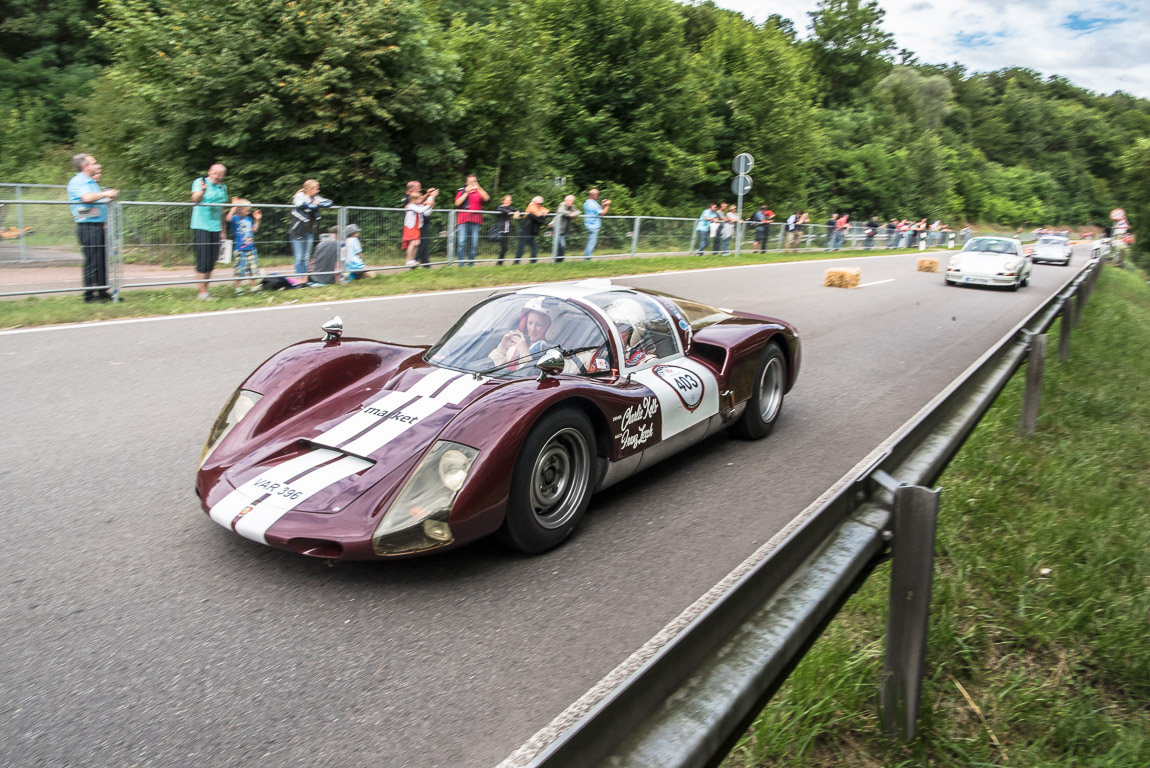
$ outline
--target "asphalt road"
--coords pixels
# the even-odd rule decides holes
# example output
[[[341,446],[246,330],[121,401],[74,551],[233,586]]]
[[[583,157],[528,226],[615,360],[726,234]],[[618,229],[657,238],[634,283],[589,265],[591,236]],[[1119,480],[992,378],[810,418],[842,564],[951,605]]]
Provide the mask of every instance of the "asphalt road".
[[[193,476],[206,431],[232,390],[255,365],[287,343],[319,335],[319,324],[338,312],[350,335],[429,344],[484,293],[461,293],[94,325],[0,336],[0,393],[7,405],[0,459],[0,516],[9,532],[0,542],[0,764],[18,766],[492,766],[505,757],[730,571],[903,423],[1070,276],[1068,268],[1036,265],[1031,287],[1016,293],[944,286],[940,275],[914,272],[915,255],[843,261],[863,267],[863,287],[850,291],[820,286],[827,262],[769,265],[618,280],[796,322],[804,344],[804,369],[772,437],[752,443],[717,437],[596,497],[582,527],[562,548],[530,559],[487,542],[425,560],[336,566],[259,546],[210,522],[192,493]]]

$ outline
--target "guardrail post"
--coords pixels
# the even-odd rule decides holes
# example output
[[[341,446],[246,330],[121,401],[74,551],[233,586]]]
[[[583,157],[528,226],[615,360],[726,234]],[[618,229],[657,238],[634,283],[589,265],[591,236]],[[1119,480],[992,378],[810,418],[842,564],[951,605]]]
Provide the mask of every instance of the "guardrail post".
[[[1060,324],[1059,349],[1059,358],[1060,362],[1065,362],[1068,360],[1070,344],[1071,330],[1070,320],[1068,316],[1068,302],[1063,305],[1061,313]]]
[[[636,215],[633,228],[631,247],[631,256],[635,256],[637,253],[637,247],[640,234],[641,223],[642,217]]]
[[[346,206],[342,206],[337,209],[337,260],[336,275],[334,275],[334,283],[340,283],[344,274],[346,261],[345,256],[346,253],[343,246],[346,239],[346,235],[348,224],[348,211]],[[236,285],[240,285],[237,280]]]
[[[456,209],[448,210],[447,252],[446,257],[446,262],[449,266],[454,262],[455,256],[456,218]]]
[[[1082,310],[1084,305],[1082,292],[1076,289],[1072,299],[1074,306],[1072,314],[1072,322],[1074,328],[1078,328],[1081,321]]]
[[[22,202],[22,191],[20,185],[16,185],[17,215],[17,226],[19,235],[20,251],[20,261],[23,262],[27,261],[27,255],[26,236],[24,224],[24,212]]]
[[[1042,382],[1047,343],[1047,337],[1044,333],[1030,335],[1026,380],[1023,399],[1020,429],[1020,435],[1029,436],[1036,433],[1038,414],[1042,388]]]
[[[924,666],[931,594],[934,544],[939,502],[939,489],[902,485],[894,491],[892,563],[886,651],[880,701],[883,730],[909,741],[916,735]]]
[[[110,288],[114,303],[120,303],[119,288],[122,281],[122,261],[123,257],[121,215],[123,211],[119,202],[114,201],[106,205],[105,255],[105,274]]]

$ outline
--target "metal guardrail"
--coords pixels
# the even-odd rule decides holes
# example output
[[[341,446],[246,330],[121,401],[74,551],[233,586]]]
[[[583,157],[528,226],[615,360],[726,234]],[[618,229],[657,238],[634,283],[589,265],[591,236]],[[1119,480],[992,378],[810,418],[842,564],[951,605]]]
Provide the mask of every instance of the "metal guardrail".
[[[843,479],[822,502],[812,506],[781,542],[670,640],[597,701],[575,706],[501,764],[501,768],[586,768],[593,766],[681,768],[715,765],[725,755],[841,607],[895,543],[895,569],[899,568],[897,545],[900,530],[910,537],[912,525],[896,526],[896,507],[914,507],[938,478],[1019,366],[1045,348],[1045,332],[1060,315],[1063,319],[1060,349],[1065,360],[1070,330],[1093,289],[1102,264],[1097,244],[1087,265],[1066,281],[1056,294],[1011,331],[880,448],[862,470]],[[922,626],[888,627],[888,644],[898,639],[908,666],[893,676],[910,690],[883,687],[892,716],[883,720],[913,731],[917,708],[915,664],[921,677],[921,650],[925,645],[925,612],[917,619]],[[933,555],[933,517],[918,527],[930,535],[913,566]],[[925,586],[925,604],[929,605],[929,580]],[[893,648],[888,646],[888,677]],[[1026,398],[1036,397],[1029,385]]]

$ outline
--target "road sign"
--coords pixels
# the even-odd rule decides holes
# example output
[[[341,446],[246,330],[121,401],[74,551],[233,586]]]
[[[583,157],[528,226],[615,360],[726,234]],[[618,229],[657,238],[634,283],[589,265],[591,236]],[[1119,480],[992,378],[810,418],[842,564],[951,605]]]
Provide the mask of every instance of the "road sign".
[[[1110,212],[1110,218],[1115,221],[1118,221],[1124,219],[1126,215],[1124,210],[1120,208],[1117,208]]]
[[[732,180],[731,189],[733,194],[740,196],[745,195],[752,187],[752,178],[746,174],[741,174]]]
[[[734,173],[741,175],[746,175],[754,168],[754,159],[752,155],[748,153],[741,153],[735,158],[732,166]]]

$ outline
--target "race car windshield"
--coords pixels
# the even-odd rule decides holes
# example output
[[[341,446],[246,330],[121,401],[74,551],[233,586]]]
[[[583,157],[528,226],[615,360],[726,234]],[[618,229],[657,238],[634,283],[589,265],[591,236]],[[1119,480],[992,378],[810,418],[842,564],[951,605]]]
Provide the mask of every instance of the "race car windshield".
[[[1039,240],[1039,245],[1055,245],[1060,246],[1065,245],[1069,242],[1065,238],[1053,237],[1044,237]]]
[[[962,250],[967,251],[987,252],[1012,255],[1016,253],[1015,248],[1013,243],[1007,240],[1003,240],[984,238],[975,238],[968,242]]]
[[[526,294],[508,294],[494,297],[470,309],[441,340],[427,352],[425,359],[435,365],[475,373],[515,376],[538,375],[533,362],[548,350],[557,348],[563,351],[583,350],[586,360],[571,359],[572,373],[592,372],[590,351],[602,348],[600,356],[594,360],[599,370],[610,369],[610,350],[603,328],[584,310],[571,302],[556,298]]]

